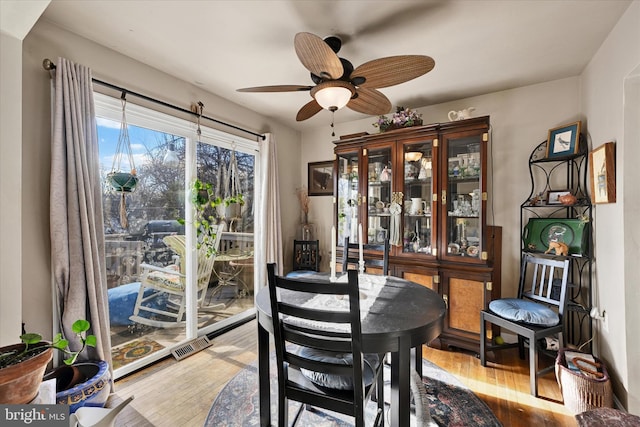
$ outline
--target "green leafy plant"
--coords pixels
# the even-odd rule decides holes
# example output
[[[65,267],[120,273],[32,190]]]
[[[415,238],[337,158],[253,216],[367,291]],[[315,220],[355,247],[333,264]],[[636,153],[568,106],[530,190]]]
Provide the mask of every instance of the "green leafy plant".
[[[197,233],[197,248],[200,249],[204,244],[207,249],[207,256],[213,256],[215,253],[214,241],[215,242],[217,228],[212,227],[216,224],[216,220],[213,215],[207,213],[207,208],[214,208],[219,204],[214,196],[213,186],[209,183],[202,182],[201,180],[196,179],[192,186],[191,199],[195,212],[195,216],[194,221]],[[185,220],[179,217],[178,222],[184,226]]]
[[[72,330],[80,340],[82,344],[81,350],[73,351],[69,349],[69,341],[65,339],[61,333],[56,334],[52,343],[45,346],[35,346],[43,341],[41,335],[36,333],[25,333],[19,337],[24,345],[23,351],[8,352],[0,355],[0,368],[16,364],[27,359],[43,349],[50,347],[61,351],[68,356],[63,362],[67,365],[72,365],[76,361],[78,356],[87,346],[91,347],[95,347],[97,342],[95,335],[87,335],[86,333],[90,328],[90,322],[80,319],[74,322],[72,326]]]

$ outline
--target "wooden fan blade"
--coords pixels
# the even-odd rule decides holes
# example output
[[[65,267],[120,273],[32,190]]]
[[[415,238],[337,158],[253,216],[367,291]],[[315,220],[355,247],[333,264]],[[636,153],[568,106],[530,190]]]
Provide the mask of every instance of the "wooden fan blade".
[[[363,77],[367,80],[358,86],[370,88],[382,88],[391,86],[406,82],[427,73],[434,68],[435,62],[431,57],[422,55],[402,55],[382,58],[370,61],[361,65],[354,70],[350,77],[352,81],[354,78]]]
[[[310,118],[323,109],[314,98],[313,100],[303,106],[298,112],[296,117],[296,121],[303,121]]]
[[[356,89],[357,97],[351,99],[347,105],[347,106],[353,110],[364,114],[373,115],[381,115],[389,113],[391,109],[391,102],[386,96],[376,89],[362,88]]]
[[[334,80],[340,78],[344,71],[342,64],[338,56],[324,40],[313,34],[305,32],[297,33],[294,39],[294,44],[297,56],[301,62],[311,73],[324,79],[330,79]]]
[[[290,85],[274,85],[272,86],[267,86],[253,87],[237,89],[238,92],[282,92],[305,91],[310,91],[312,88],[312,86]]]

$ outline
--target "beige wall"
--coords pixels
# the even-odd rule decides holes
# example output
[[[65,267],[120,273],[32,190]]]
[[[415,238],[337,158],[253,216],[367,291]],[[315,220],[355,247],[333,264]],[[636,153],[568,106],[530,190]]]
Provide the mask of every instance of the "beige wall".
[[[51,298],[49,226],[50,120],[50,80],[48,74],[42,67],[42,59],[48,58],[54,61],[61,56],[90,67],[95,77],[185,108],[198,101],[204,102],[204,114],[258,132],[272,132],[276,139],[280,169],[280,179],[285,189],[293,188],[301,179],[298,169],[283,166],[297,163],[299,156],[299,133],[254,112],[243,108],[186,82],[167,75],[104,47],[53,26],[40,20],[24,40],[22,57],[23,73],[22,97],[23,103],[22,154],[22,238],[14,240],[22,242],[22,270],[23,318],[30,330],[44,331],[45,336],[51,329],[52,308]],[[293,218],[295,210],[290,208],[290,204],[296,205],[296,199],[285,194],[282,201],[283,209],[283,236],[292,236],[295,222]],[[138,99],[130,97],[129,102],[138,103]],[[101,86],[96,86],[96,90],[104,90]],[[152,108],[159,108],[154,104],[148,104]]]
[[[527,167],[529,155],[536,146],[547,138],[548,129],[580,119],[579,110],[579,79],[575,77],[475,97],[418,109],[422,113],[425,123],[447,122],[447,112],[472,106],[476,108],[475,116],[490,115],[492,131],[490,148],[492,160],[493,189],[489,191],[489,208],[493,207],[494,215],[488,212],[488,222],[503,226],[503,245],[502,294],[510,297],[516,294],[520,254],[520,205],[528,197],[530,190],[530,180]],[[336,137],[332,139],[329,126],[303,133],[301,173],[306,183],[306,166],[308,162],[333,159],[333,142],[339,135],[361,132],[377,133],[377,129],[372,126],[374,119],[368,118],[359,121],[336,125]],[[318,225],[322,254],[328,254],[332,221],[332,198],[325,196],[311,197],[310,219]],[[329,257],[325,256],[322,263],[328,266]]]
[[[20,258],[21,247],[20,230],[22,222],[21,215],[21,188],[20,177],[22,152],[19,142],[22,138],[21,126],[22,114],[21,84],[22,78],[22,41],[3,32],[0,37],[0,104],[0,174],[0,265],[0,346],[16,343],[20,334],[20,320],[22,316],[20,301],[22,300]]]
[[[627,10],[583,72],[581,85],[582,97],[581,109],[588,120],[586,129],[593,149],[609,141],[616,141],[616,167],[617,203],[597,205],[594,216],[596,268],[595,272],[594,303],[608,315],[608,330],[599,327],[597,347],[601,356],[607,363],[614,379],[615,393],[622,402],[631,412],[640,413],[640,318],[637,311],[640,304],[640,266],[638,262],[640,250],[640,233],[637,226],[639,215],[640,192],[638,188],[640,173],[638,162],[640,155],[638,126],[640,126],[637,89],[638,69],[640,65],[640,2],[635,1]],[[624,93],[625,79],[630,78],[635,69],[635,97]],[[625,94],[628,101],[635,100],[634,115],[628,114],[625,121]]]

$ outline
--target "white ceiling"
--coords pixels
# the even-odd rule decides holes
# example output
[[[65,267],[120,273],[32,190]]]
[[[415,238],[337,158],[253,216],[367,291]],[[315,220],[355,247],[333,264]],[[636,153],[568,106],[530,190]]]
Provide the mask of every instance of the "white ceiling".
[[[631,1],[625,0],[521,0],[323,1],[277,0],[267,1],[138,1],[97,1],[53,0],[43,14],[44,18],[68,30],[257,112],[272,117],[294,128],[326,125],[330,113],[322,112],[305,122],[295,123],[297,110],[311,99],[309,92],[271,93],[240,93],[235,90],[244,87],[286,84],[312,85],[309,73],[298,60],[293,45],[294,34],[309,31],[321,37],[338,34],[344,40],[339,55],[351,61],[355,66],[380,57],[407,54],[430,55],[436,63],[433,71],[409,82],[381,90],[394,106],[420,107],[525,85],[579,75]],[[356,120],[367,116],[345,109],[335,113],[336,122]]]

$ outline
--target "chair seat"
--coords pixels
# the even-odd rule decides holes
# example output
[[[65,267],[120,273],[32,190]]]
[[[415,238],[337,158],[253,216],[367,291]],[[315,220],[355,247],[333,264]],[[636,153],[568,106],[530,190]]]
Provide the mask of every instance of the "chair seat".
[[[488,308],[494,313],[503,318],[514,321],[526,323],[532,325],[549,327],[556,325],[561,321],[557,313],[544,305],[527,300],[512,298],[491,301]]]
[[[300,369],[301,373],[309,380],[313,383],[319,386],[337,390],[353,390],[353,377],[312,371],[305,369]],[[324,350],[313,349],[308,347],[301,347],[297,353],[302,357],[313,360],[337,364],[352,365],[353,358],[351,353],[335,353]],[[373,382],[375,378],[375,373],[380,363],[380,357],[376,354],[363,354],[364,361],[363,368],[363,381],[366,387],[370,386]]]

